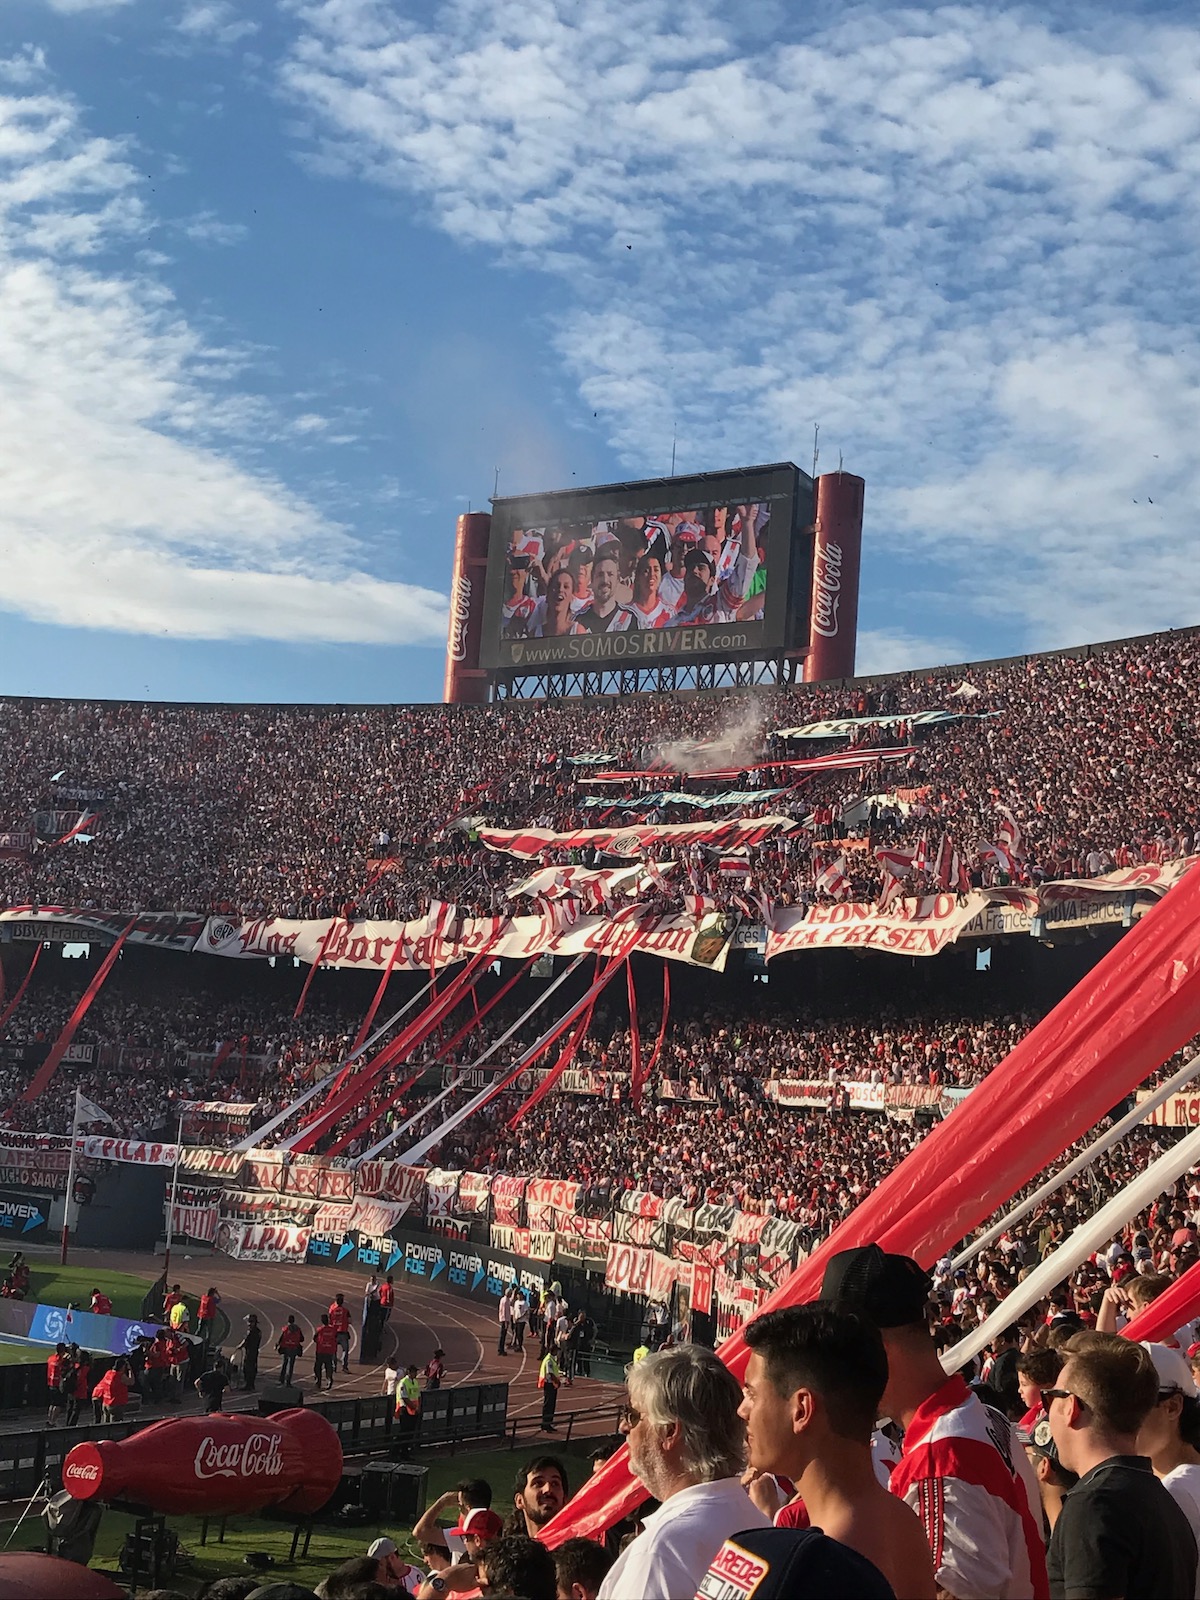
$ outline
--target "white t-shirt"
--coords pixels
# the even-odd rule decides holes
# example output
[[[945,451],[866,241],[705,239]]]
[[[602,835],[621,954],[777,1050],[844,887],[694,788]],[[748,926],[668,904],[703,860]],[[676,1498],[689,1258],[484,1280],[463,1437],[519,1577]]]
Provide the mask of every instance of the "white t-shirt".
[[[696,1485],[671,1496],[658,1511],[645,1518],[644,1531],[623,1551],[598,1590],[598,1600],[674,1600],[694,1595],[719,1549],[727,1538],[746,1529],[771,1526],[767,1517],[754,1505],[736,1477]]]
[[[1162,1477],[1162,1482],[1187,1517],[1199,1547],[1200,1545],[1200,1465],[1184,1463]],[[1197,1572],[1196,1596],[1200,1599],[1200,1570]]]

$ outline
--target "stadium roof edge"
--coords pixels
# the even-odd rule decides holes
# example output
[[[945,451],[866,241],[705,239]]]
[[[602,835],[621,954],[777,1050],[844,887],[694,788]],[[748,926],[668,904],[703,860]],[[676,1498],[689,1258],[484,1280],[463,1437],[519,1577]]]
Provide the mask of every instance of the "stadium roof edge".
[[[747,473],[788,470],[797,472],[808,483],[814,482],[810,475],[791,461],[785,461],[699,472],[646,478],[615,483],[503,496],[489,496],[489,505],[496,506],[528,500],[548,501],[571,498],[592,494],[626,491],[653,486],[667,486],[673,483],[682,485],[690,482],[716,480]]]
[[[933,664],[887,673],[787,685],[788,692],[852,685],[875,685],[924,674],[933,677],[960,677],[976,670],[1040,660],[1099,654],[1164,637],[1200,634],[1199,624],[1107,640],[966,662]],[[0,705],[47,704],[111,706],[151,706],[163,708],[228,710],[232,711],[279,710],[308,711],[316,713],[371,711],[387,707],[440,706],[455,714],[470,715],[493,706],[453,705],[438,701],[418,702],[397,701],[357,702],[158,701],[150,699],[128,699],[0,694]],[[715,693],[775,693],[779,688],[778,684],[669,691],[676,698]],[[534,698],[501,701],[505,708],[525,707],[536,709],[548,702]],[[565,703],[582,705],[611,703],[611,696],[579,697]],[[646,691],[657,696],[664,691]]]

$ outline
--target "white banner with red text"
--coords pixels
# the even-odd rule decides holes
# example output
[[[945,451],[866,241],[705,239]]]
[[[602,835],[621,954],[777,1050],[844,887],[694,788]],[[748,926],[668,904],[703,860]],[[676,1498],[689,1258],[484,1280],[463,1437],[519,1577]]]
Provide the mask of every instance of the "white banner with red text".
[[[643,1296],[650,1300],[667,1301],[680,1270],[680,1264],[656,1251],[615,1243],[609,1247],[606,1265],[605,1286],[618,1292]]]
[[[248,1223],[244,1224],[221,1222],[217,1233],[216,1248],[234,1259],[273,1263],[290,1262],[302,1264],[306,1259],[310,1230],[290,1223]]]
[[[76,1139],[76,1148],[79,1153],[91,1159],[141,1165],[174,1167],[180,1148],[175,1144],[89,1136]]]

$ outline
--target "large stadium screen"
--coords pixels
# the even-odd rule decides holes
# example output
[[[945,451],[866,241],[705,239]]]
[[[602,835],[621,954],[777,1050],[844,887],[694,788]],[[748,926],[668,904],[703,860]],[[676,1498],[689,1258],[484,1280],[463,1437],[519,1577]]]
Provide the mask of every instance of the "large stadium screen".
[[[810,522],[811,481],[791,464],[494,501],[482,655],[482,666],[531,672],[600,664],[646,664],[789,648],[789,577],[796,526]]]

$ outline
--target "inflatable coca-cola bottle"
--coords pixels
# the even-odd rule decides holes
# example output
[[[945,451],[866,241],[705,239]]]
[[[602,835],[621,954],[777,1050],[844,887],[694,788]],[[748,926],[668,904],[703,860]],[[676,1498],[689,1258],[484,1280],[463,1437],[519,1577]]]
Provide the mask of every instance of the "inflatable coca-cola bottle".
[[[123,1441],[82,1442],[70,1450],[63,1464],[63,1485],[76,1499],[129,1500],[163,1513],[213,1515],[272,1507],[304,1516],[321,1509],[338,1485],[342,1471],[342,1450],[338,1433],[323,1417],[307,1409],[292,1409],[264,1417],[218,1414],[167,1420],[149,1426]]]

